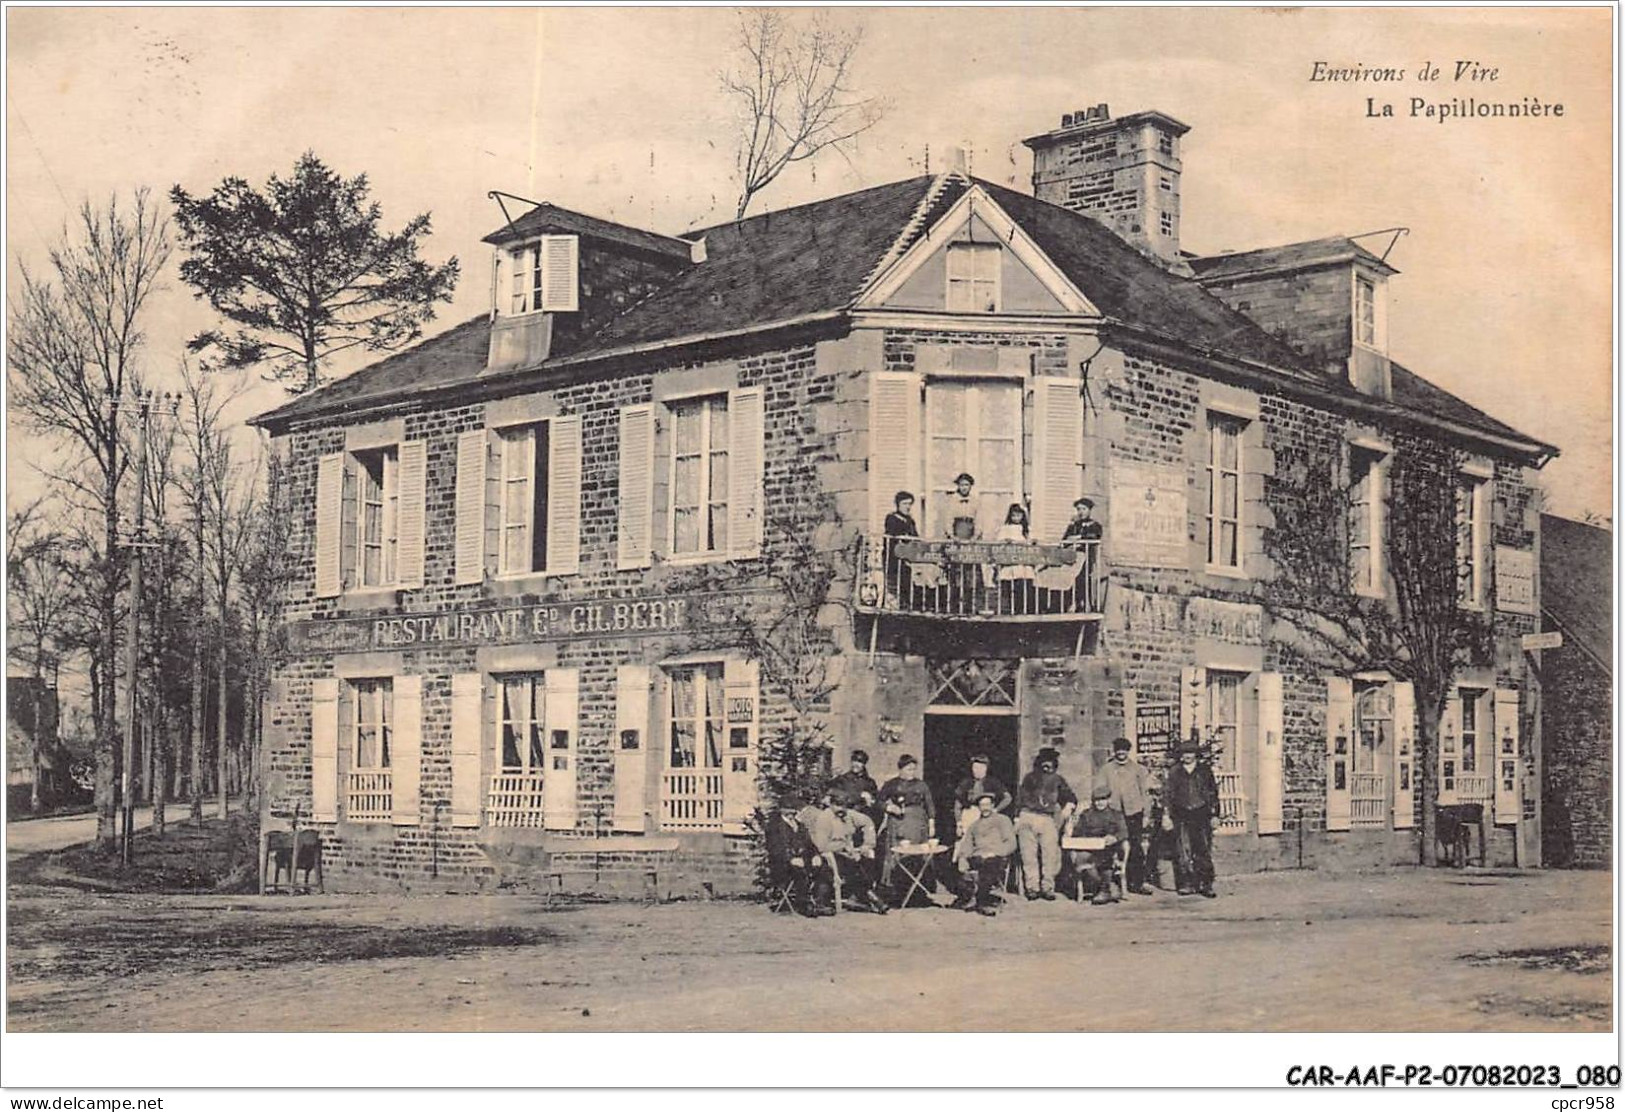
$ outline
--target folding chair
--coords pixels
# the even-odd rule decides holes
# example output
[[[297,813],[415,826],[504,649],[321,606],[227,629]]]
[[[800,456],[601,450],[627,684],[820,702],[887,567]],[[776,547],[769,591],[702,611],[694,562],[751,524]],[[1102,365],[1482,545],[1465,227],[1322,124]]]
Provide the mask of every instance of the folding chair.
[[[798,863],[800,858],[793,858],[788,864],[788,874],[783,884],[769,888],[769,910],[776,914],[788,910],[798,912],[797,901],[804,903],[810,899],[810,885],[805,866]]]

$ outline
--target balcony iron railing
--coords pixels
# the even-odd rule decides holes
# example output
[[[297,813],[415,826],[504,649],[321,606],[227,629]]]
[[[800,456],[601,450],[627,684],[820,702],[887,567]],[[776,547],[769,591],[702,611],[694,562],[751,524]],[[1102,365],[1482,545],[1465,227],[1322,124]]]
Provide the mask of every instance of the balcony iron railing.
[[[543,773],[539,771],[505,770],[491,776],[487,801],[487,817],[489,826],[507,828],[541,828],[544,821]]]
[[[715,830],[722,828],[724,809],[724,776],[720,769],[665,769],[662,773],[660,807],[660,825],[663,830]]]
[[[392,771],[388,769],[350,771],[348,775],[346,801],[346,820],[354,822],[389,821],[392,817]]]
[[[873,613],[1023,621],[1074,620],[1101,616],[1105,581],[1098,540],[1063,545],[1001,542],[969,542],[890,536],[867,536],[860,552],[857,591],[858,609]]]

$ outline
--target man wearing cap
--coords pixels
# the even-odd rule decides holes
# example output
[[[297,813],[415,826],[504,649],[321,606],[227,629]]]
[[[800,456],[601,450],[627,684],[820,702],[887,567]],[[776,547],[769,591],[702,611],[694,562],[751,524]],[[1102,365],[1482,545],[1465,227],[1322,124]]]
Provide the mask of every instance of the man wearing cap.
[[[792,894],[786,906],[803,914],[812,914],[810,907],[796,905],[794,894],[796,877],[806,870],[806,860],[802,853],[805,842],[805,833],[796,814],[804,805],[804,800],[796,793],[787,793],[780,801],[775,813],[768,819],[764,829],[764,835],[770,887]]]
[[[1098,571],[1099,543],[1103,536],[1103,528],[1100,522],[1092,518],[1093,500],[1086,496],[1077,499],[1073,504],[1074,515],[1063,533],[1061,543],[1078,551],[1079,559],[1074,585],[1077,610],[1083,611],[1094,607],[1094,585]]]
[[[1208,898],[1214,898],[1214,870],[1211,855],[1212,827],[1218,816],[1218,791],[1211,768],[1199,761],[1200,745],[1194,740],[1182,743],[1179,753],[1179,762],[1168,774],[1164,788],[1165,813],[1162,826],[1174,834],[1179,859],[1175,864],[1179,895],[1188,895],[1195,891]]]
[[[1004,813],[1012,801],[1012,796],[1002,782],[989,774],[989,763],[986,754],[977,754],[971,758],[969,775],[960,781],[955,790],[956,812],[960,842],[956,847],[954,858],[955,866],[962,870],[967,867],[964,851],[964,836],[970,824],[979,818],[977,801],[984,792],[994,796],[994,811]]]
[[[978,792],[975,801],[978,817],[968,828],[962,841],[968,867],[962,874],[960,895],[953,906],[988,916],[996,914],[995,892],[1005,879],[1009,856],[1017,850],[1017,839],[1011,820],[995,808],[995,798],[991,791]]]
[[[1128,850],[1126,873],[1128,890],[1138,895],[1152,894],[1146,884],[1146,865],[1143,841],[1146,811],[1150,801],[1150,773],[1131,756],[1132,744],[1126,737],[1118,737],[1113,742],[1113,758],[1101,771],[1101,783],[1109,788],[1111,805],[1121,813],[1126,823]]]
[[[948,541],[971,542],[983,539],[979,519],[979,502],[972,492],[975,480],[968,472],[962,472],[955,477],[955,491],[947,497],[940,514],[939,521],[942,534]],[[980,607],[985,590],[981,564],[954,561],[944,563],[944,572],[948,580],[948,603],[950,611],[957,613],[973,611]]]
[[[830,782],[831,789],[845,795],[851,808],[868,816],[873,823],[879,823],[879,788],[867,769],[869,758],[864,749],[854,749],[849,758],[849,768]]]
[[[1129,830],[1122,813],[1113,803],[1113,787],[1102,781],[1093,788],[1091,807],[1080,812],[1071,832],[1071,837],[1103,840],[1101,849],[1073,851],[1072,862],[1079,881],[1086,891],[1093,890],[1093,903],[1099,905],[1118,901],[1111,884],[1114,866],[1120,864],[1127,850]]]
[[[803,822],[811,852],[808,862],[813,880],[813,903],[815,914],[833,914],[834,883],[837,869],[844,896],[853,902],[884,915],[887,907],[872,891],[872,880],[863,865],[864,856],[858,824],[849,810],[846,796],[825,789],[817,806],[803,810]]]
[[[1015,826],[1023,867],[1023,877],[1028,899],[1054,900],[1056,879],[1060,868],[1059,831],[1065,828],[1077,805],[1077,797],[1065,779],[1058,774],[1059,752],[1053,748],[1040,749],[1032,770],[1022,780],[1017,795],[1019,813]]]
[[[887,848],[882,866],[881,886],[888,891],[892,891],[892,879],[895,863],[891,848],[902,842],[919,844],[929,841],[933,835],[935,816],[934,802],[929,788],[919,777],[918,759],[905,753],[898,760],[898,775],[888,780],[881,788],[880,799],[883,810],[882,826]]]

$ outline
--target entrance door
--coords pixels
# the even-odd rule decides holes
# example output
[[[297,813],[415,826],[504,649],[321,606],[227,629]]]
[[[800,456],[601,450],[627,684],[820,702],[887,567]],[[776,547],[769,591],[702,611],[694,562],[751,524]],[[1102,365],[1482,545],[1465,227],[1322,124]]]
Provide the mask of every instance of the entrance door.
[[[936,807],[937,837],[947,845],[956,838],[958,816],[955,808],[954,791],[960,781],[969,775],[970,758],[980,753],[988,756],[990,775],[1003,783],[1014,794],[1018,781],[1018,716],[1014,714],[927,713],[925,719],[923,776],[932,793]]]

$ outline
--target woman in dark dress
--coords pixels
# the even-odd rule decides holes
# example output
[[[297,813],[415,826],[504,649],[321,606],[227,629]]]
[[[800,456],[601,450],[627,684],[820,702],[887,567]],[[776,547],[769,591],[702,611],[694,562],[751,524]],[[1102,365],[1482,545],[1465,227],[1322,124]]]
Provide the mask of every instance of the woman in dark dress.
[[[899,759],[899,773],[880,788],[884,812],[885,841],[882,886],[894,892],[892,883],[895,858],[892,849],[900,843],[922,844],[930,840],[935,829],[935,805],[929,788],[919,776],[919,763],[913,756],[905,754]],[[928,888],[934,888],[934,881],[928,879]]]
[[[894,510],[887,515],[884,521],[884,532],[886,539],[885,589],[889,593],[895,593],[895,598],[907,609],[912,599],[912,578],[909,565],[895,555],[897,542],[894,538],[917,538],[919,534],[918,527],[912,513],[915,498],[911,491],[897,491],[894,497]]]

